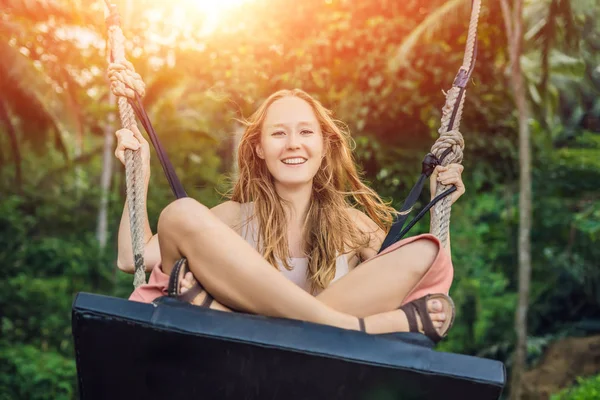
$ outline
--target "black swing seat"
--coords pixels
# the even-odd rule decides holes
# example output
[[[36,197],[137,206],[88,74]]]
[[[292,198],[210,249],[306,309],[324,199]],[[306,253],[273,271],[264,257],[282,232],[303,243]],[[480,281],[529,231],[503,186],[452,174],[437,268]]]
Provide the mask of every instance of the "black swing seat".
[[[80,399],[95,399],[398,399],[499,399],[505,383],[505,367],[500,361],[434,351],[425,335],[412,333],[378,336],[300,321],[210,310],[163,298],[152,304],[137,303],[123,299],[80,292],[75,298],[72,310],[72,331],[74,338]]]

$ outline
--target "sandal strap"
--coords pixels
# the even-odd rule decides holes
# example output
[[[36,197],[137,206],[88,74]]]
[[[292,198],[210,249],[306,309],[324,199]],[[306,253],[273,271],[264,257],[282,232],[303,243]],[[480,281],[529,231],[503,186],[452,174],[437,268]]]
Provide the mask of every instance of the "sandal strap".
[[[177,300],[188,303],[190,303],[200,294],[204,291],[203,287],[198,283],[197,282],[194,286],[184,293],[177,296],[176,295]]]
[[[180,301],[188,303],[192,303],[195,298],[204,291],[206,295],[200,307],[210,308],[210,306],[214,299],[203,287],[197,279],[196,284],[186,292],[182,294],[180,292],[180,275],[182,279],[189,270],[186,257],[177,260],[173,268],[169,277],[169,281],[167,290],[167,294],[169,297],[173,297]],[[182,277],[181,274],[182,268],[184,272]]]
[[[438,333],[434,326],[432,321],[427,310],[427,301],[429,296],[426,296],[414,301],[414,306],[420,317],[424,332],[425,335],[435,342],[439,342],[442,338]]]
[[[214,299],[206,290],[204,290],[206,294],[205,298],[200,306],[201,307],[210,308],[210,306],[212,303]],[[198,282],[197,285],[197,286],[201,286]]]
[[[439,342],[442,338],[438,333],[435,328],[427,310],[427,301],[430,296],[425,296],[404,305],[400,308],[405,314],[408,321],[410,332],[419,332],[416,315],[418,315],[421,321],[423,328],[423,334],[429,338],[435,343]]]
[[[362,332],[366,332],[365,324],[364,319],[365,318],[358,318],[360,330]]]
[[[175,262],[174,266],[169,277],[169,281],[167,291],[167,295],[170,297],[177,297],[179,294],[179,278],[181,270],[187,263],[185,258],[181,258]]]
[[[414,306],[413,302],[404,305],[399,308],[405,313],[409,326],[409,332],[419,332],[418,327],[418,326],[415,314],[417,311],[416,307]]]

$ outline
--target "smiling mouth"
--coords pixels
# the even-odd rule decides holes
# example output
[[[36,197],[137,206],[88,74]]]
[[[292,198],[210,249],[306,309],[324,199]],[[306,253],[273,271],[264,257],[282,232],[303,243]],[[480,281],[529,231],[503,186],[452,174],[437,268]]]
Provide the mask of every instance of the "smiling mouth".
[[[304,164],[307,160],[307,159],[300,157],[297,157],[293,158],[289,158],[281,160],[281,162],[287,165],[299,165]]]

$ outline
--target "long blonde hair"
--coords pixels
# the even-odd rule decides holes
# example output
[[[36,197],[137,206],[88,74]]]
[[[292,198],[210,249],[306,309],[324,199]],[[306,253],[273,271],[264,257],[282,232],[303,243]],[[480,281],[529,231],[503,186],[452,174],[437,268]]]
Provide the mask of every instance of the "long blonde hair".
[[[242,203],[254,201],[254,216],[257,220],[259,231],[258,243],[265,259],[275,266],[278,259],[289,271],[289,248],[287,234],[287,224],[282,200],[277,194],[272,177],[264,161],[257,156],[255,149],[261,138],[261,129],[270,105],[283,97],[294,96],[304,100],[311,106],[321,127],[325,146],[324,156],[321,166],[313,180],[313,193],[304,224],[304,252],[308,260],[308,276],[312,290],[326,288],[335,276],[336,258],[340,255],[368,245],[369,237],[357,228],[346,208],[356,206],[363,211],[381,228],[387,233],[392,223],[395,211],[372,190],[361,181],[351,150],[353,141],[348,131],[342,128],[333,120],[331,112],[305,92],[299,89],[279,91],[271,95],[245,123],[246,128],[238,147],[238,176],[231,193],[231,200]]]

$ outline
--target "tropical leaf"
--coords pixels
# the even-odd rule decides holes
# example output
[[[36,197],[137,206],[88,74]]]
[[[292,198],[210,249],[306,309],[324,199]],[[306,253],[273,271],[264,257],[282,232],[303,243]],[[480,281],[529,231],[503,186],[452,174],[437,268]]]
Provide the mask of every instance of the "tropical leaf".
[[[424,40],[428,40],[443,30],[448,28],[449,25],[453,25],[470,20],[468,11],[472,2],[468,0],[450,0],[438,8],[426,18],[414,29],[406,37],[394,52],[394,56],[388,61],[388,66],[392,72],[396,72],[400,68],[406,67],[410,64],[410,60],[417,44]]]
[[[40,150],[46,141],[48,133],[55,132],[55,145],[67,158],[66,145],[61,134],[63,130],[60,110],[53,106],[56,102],[57,93],[51,82],[47,81],[44,76],[34,65],[32,61],[19,52],[19,50],[5,43],[0,42],[0,57],[5,61],[0,64],[0,85],[3,89],[3,95],[10,100],[8,104],[13,115],[19,118],[21,124],[20,129],[23,133],[23,139],[32,142],[35,148]]]
[[[169,68],[164,68],[157,72],[153,77],[152,81],[146,84],[146,92],[143,101],[145,107],[151,107],[161,99],[168,95],[169,92],[178,86],[184,75],[179,71]]]

